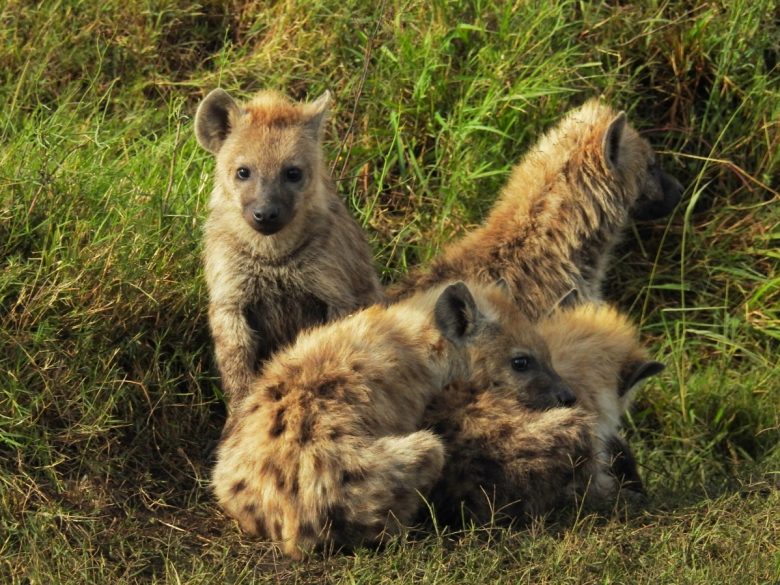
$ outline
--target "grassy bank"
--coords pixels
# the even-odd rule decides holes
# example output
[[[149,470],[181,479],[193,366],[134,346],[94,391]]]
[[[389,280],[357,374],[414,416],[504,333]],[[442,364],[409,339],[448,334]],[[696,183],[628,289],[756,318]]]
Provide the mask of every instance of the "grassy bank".
[[[369,3],[348,0],[270,3],[207,1],[188,7],[178,2],[7,2],[0,3],[0,90],[5,106],[0,122],[0,577],[2,583],[265,582],[579,583],[762,583],[780,580],[780,417],[780,254],[780,25],[777,2],[653,2],[599,6],[576,2],[421,1]],[[246,538],[218,512],[208,492],[209,453],[225,419],[206,326],[206,295],[200,267],[201,231],[214,163],[195,143],[191,121],[197,101],[218,84],[240,96],[265,87],[279,88],[300,99],[331,88],[337,99],[325,146],[342,194],[369,234],[386,283],[483,218],[513,163],[545,128],[588,97],[599,94],[622,109],[658,149],[665,167],[686,185],[684,200],[668,221],[633,225],[616,257],[607,295],[641,322],[644,337],[668,370],[643,389],[628,429],[651,494],[647,507],[603,515],[584,515],[519,531],[478,530],[395,541],[387,550],[288,564],[268,546]]]

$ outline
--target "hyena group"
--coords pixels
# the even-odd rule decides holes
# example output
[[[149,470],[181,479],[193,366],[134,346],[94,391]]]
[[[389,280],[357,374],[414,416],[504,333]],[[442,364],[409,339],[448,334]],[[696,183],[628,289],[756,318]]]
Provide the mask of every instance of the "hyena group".
[[[648,359],[629,320],[599,302],[610,252],[630,214],[647,217],[668,212],[680,197],[681,186],[658,167],[653,151],[620,114],[592,100],[565,118],[516,167],[486,224],[444,252],[429,268],[419,270],[391,289],[388,300],[381,290],[365,237],[338,198],[324,166],[321,144],[322,127],[330,99],[328,93],[312,103],[296,104],[276,93],[264,92],[242,105],[221,90],[214,90],[199,106],[195,126],[199,143],[217,157],[216,178],[206,227],[205,272],[210,296],[209,319],[230,414],[217,453],[214,487],[220,506],[248,532],[278,542],[294,558],[313,548],[376,542],[413,521],[425,496],[443,519],[463,518],[463,507],[475,518],[486,521],[498,506],[511,519],[547,512],[569,496],[589,491],[600,497],[613,494],[619,481],[641,488],[633,456],[618,431],[636,383],[664,367]]]

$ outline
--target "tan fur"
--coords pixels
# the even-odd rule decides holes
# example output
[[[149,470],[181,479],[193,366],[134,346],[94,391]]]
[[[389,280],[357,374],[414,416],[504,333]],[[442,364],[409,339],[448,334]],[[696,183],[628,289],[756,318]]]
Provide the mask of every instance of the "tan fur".
[[[377,306],[301,334],[293,346],[275,354],[233,416],[220,443],[212,482],[220,506],[248,532],[280,543],[286,553],[295,557],[322,545],[345,546],[379,541],[384,533],[395,533],[414,518],[422,500],[436,481],[444,464],[445,450],[440,437],[420,428],[425,406],[449,384],[467,383],[472,376],[487,386],[517,386],[525,374],[512,372],[513,356],[531,356],[549,371],[549,355],[543,343],[499,287],[471,286],[472,304],[462,302],[450,292],[464,290],[463,284],[431,290],[385,308]],[[539,376],[555,387],[553,373],[533,375],[534,393],[544,393]]]
[[[245,104],[237,104],[223,90],[215,90],[201,103],[196,118],[196,133],[202,146],[216,155],[216,177],[205,228],[204,263],[209,295],[209,320],[225,394],[235,403],[245,393],[260,364],[277,349],[293,341],[300,330],[349,313],[384,299],[365,237],[338,196],[323,161],[321,143],[322,125],[329,101],[329,93],[311,104],[294,103],[274,92],[262,92]],[[287,222],[279,231],[265,236],[253,222],[251,214],[270,202],[278,206]],[[294,184],[285,174],[291,166],[301,171],[303,177]],[[238,167],[245,167],[250,175],[245,181],[238,178]]]
[[[424,414],[424,425],[440,435],[450,456],[445,463],[441,479],[433,489],[430,496],[441,523],[456,524],[463,518],[484,522],[503,519],[520,520],[555,509],[577,494],[587,493],[591,502],[600,503],[614,496],[618,488],[614,458],[616,445],[626,450],[626,473],[630,473],[633,457],[620,435],[620,419],[629,406],[632,390],[640,379],[658,372],[658,367],[637,371],[642,365],[651,364],[637,340],[637,332],[626,317],[613,309],[605,306],[583,305],[573,309],[560,311],[538,323],[538,330],[549,348],[553,367],[576,394],[578,401],[574,408],[536,409],[523,385],[489,389],[489,380],[473,375],[468,384],[454,384],[433,400]]]
[[[569,114],[540,140],[514,169],[496,204],[482,226],[447,248],[428,268],[415,271],[388,291],[392,298],[402,298],[413,292],[453,278],[477,279],[486,282],[505,281],[522,310],[533,320],[547,313],[571,289],[576,288],[584,299],[599,300],[608,259],[633,206],[640,198],[645,201],[679,200],[680,184],[662,172],[655,162],[655,155],[647,142],[625,123],[625,116],[592,99]]]
[[[635,469],[620,471],[621,466],[634,465],[632,453],[620,433],[623,417],[629,409],[634,395],[641,381],[660,372],[664,365],[649,360],[646,349],[640,344],[638,330],[628,317],[611,306],[591,304],[557,312],[539,322],[538,329],[550,348],[553,365],[575,393],[579,406],[596,417],[594,441],[594,465],[591,469],[591,489],[597,496],[612,494],[617,487],[615,475],[628,473],[623,479],[637,484],[633,488],[641,491],[641,481]],[[627,462],[615,462],[616,457],[627,458]]]

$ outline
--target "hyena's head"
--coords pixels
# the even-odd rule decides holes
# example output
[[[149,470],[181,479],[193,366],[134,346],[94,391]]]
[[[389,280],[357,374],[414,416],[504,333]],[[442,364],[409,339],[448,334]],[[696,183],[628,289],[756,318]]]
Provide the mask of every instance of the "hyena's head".
[[[622,416],[627,410],[639,382],[664,370],[664,365],[648,358],[646,350],[640,343],[637,329],[625,315],[606,305],[583,304],[570,308],[561,309],[538,322],[538,330],[549,347],[552,364],[577,395],[578,403],[587,410],[597,415],[599,420],[613,430],[617,430]]]
[[[254,230],[266,236],[276,234],[291,222],[297,214],[317,197],[322,179],[323,165],[320,145],[323,123],[331,98],[328,91],[312,103],[294,103],[276,92],[261,92],[248,103],[239,104],[223,89],[214,89],[199,105],[195,119],[195,131],[199,144],[216,156],[218,193],[225,199],[219,203],[237,212]]]
[[[664,217],[670,214],[680,201],[684,189],[677,179],[663,170],[657,160],[656,154],[650,145],[628,122],[624,112],[615,113],[602,106],[607,113],[609,121],[603,134],[601,148],[605,166],[631,196],[632,201],[631,214],[635,219],[646,220]]]
[[[444,337],[460,349],[464,367],[459,369],[457,376],[472,387],[513,389],[520,402],[532,408],[543,409],[559,406],[572,406],[576,401],[576,396],[570,387],[553,368],[550,353],[543,338],[517,308],[501,286],[459,282],[446,286],[436,302],[434,313],[436,325]]]

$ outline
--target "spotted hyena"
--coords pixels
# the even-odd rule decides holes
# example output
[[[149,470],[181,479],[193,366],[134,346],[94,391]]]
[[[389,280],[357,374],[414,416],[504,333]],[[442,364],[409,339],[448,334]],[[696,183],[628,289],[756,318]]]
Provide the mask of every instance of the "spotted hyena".
[[[471,519],[480,522],[507,519],[515,521],[546,513],[571,501],[573,497],[588,494],[591,502],[608,502],[621,486],[641,491],[641,483],[631,451],[620,433],[621,417],[628,408],[632,391],[641,380],[659,372],[664,366],[650,359],[638,342],[636,330],[625,316],[606,306],[582,305],[571,309],[559,311],[538,323],[538,329],[550,351],[550,362],[577,397],[574,407],[540,410],[531,386],[521,384],[496,388],[489,378],[471,377],[468,381],[454,384],[435,398],[426,409],[423,425],[441,437],[450,456],[446,461],[440,479],[431,491],[430,498],[440,523],[453,525]]]
[[[551,367],[549,350],[500,287],[457,283],[429,290],[387,307],[374,306],[346,318],[302,333],[292,346],[276,353],[232,416],[219,445],[213,483],[219,504],[246,532],[278,542],[286,553],[296,558],[313,548],[378,542],[386,534],[395,533],[414,519],[424,497],[439,478],[445,459],[445,445],[439,436],[421,427],[425,406],[449,385],[467,381],[474,376],[496,387],[527,385],[536,405],[572,404],[573,393]]]
[[[611,251],[631,213],[647,217],[671,211],[680,198],[682,188],[676,180],[662,171],[650,146],[627,122],[626,115],[592,99],[569,114],[543,137],[515,167],[501,195],[483,225],[447,248],[427,267],[414,271],[390,290],[390,297],[398,299],[435,284],[457,278],[476,279],[485,282],[504,281],[525,313],[533,320],[547,314],[568,291],[577,289],[582,300],[601,300],[603,282]]]
[[[205,229],[204,263],[209,295],[209,320],[224,391],[233,404],[239,400],[247,391],[261,364],[277,349],[293,341],[299,331],[384,300],[366,238],[338,196],[323,159],[321,142],[324,122],[331,99],[328,91],[312,103],[296,103],[275,92],[262,92],[246,103],[235,102],[226,91],[215,89],[200,103],[195,120],[195,133],[201,146],[216,156],[216,173]]]

